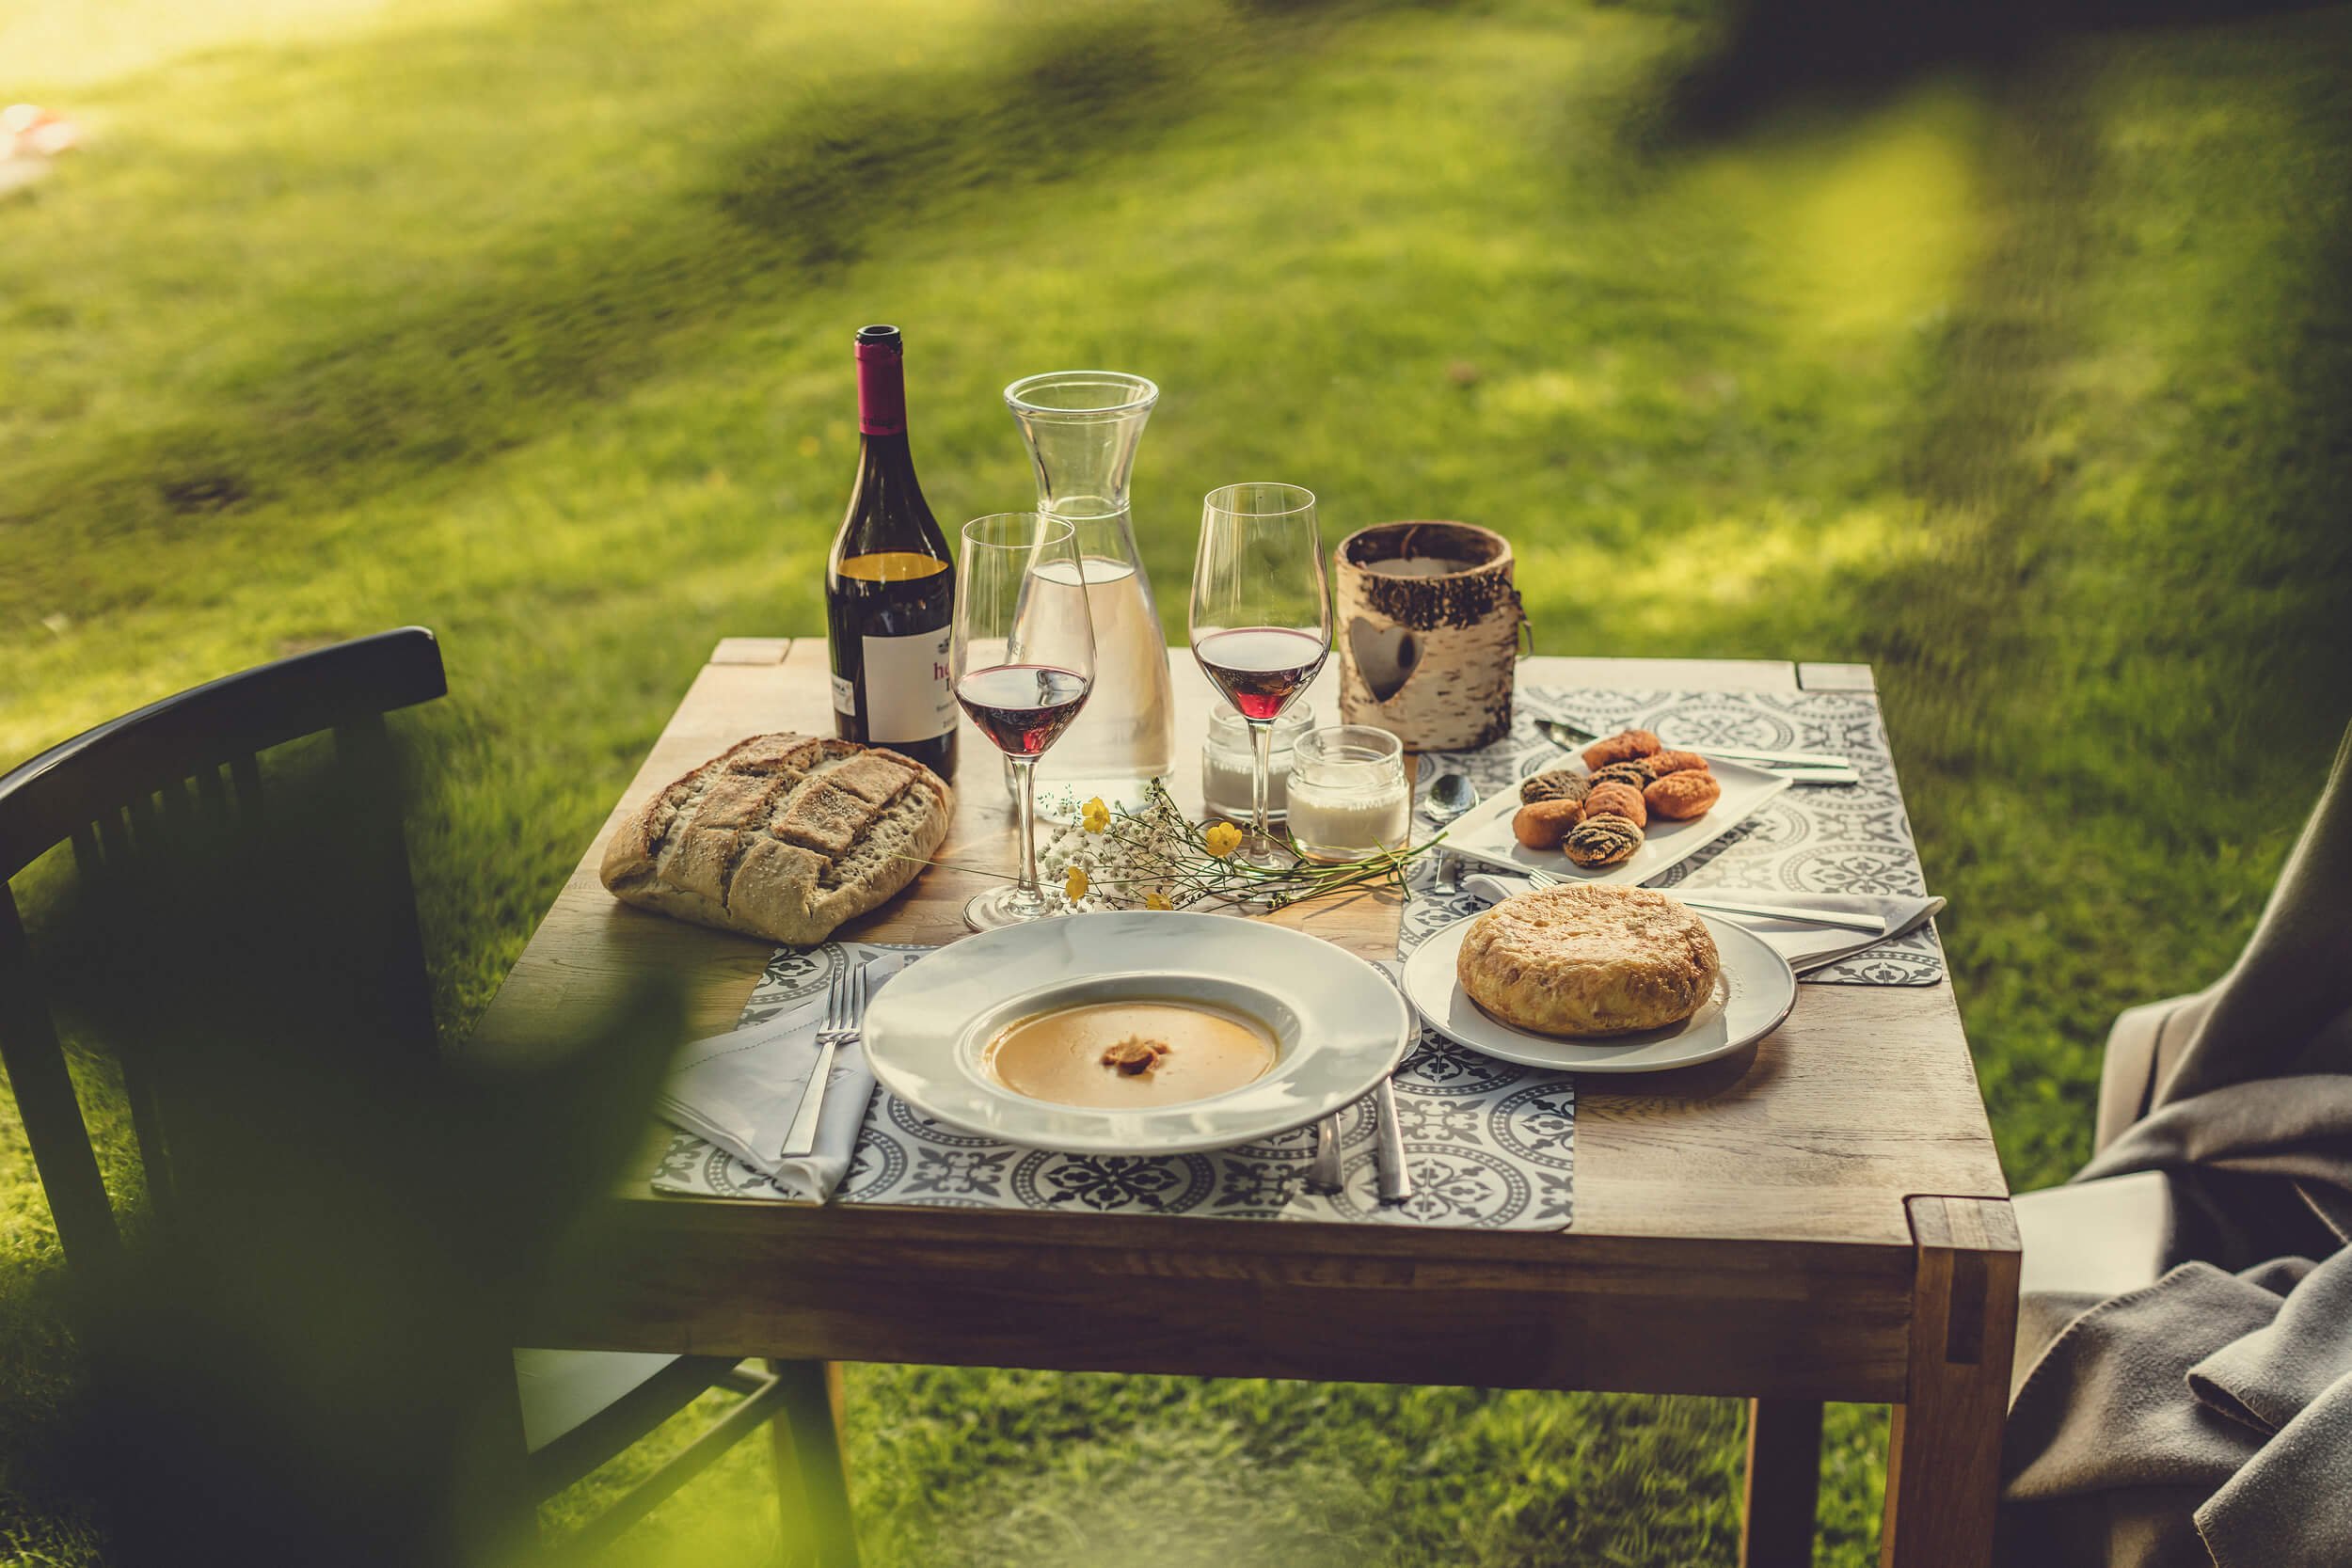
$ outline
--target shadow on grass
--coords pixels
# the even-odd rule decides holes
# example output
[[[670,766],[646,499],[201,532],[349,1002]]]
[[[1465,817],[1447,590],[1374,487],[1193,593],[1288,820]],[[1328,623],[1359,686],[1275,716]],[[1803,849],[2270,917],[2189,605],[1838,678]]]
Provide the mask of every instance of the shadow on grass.
[[[1879,0],[1747,0],[1732,8],[1720,45],[1680,80],[1673,95],[1673,119],[1682,133],[1702,136],[1738,134],[1781,104],[1835,96],[1860,106],[1883,103],[1929,75],[1958,68],[2004,74],[2030,69],[2030,62],[2071,31],[2248,21],[2260,15],[2316,8],[2321,0],[1975,0],[1969,4],[1887,5]]]
[[[1987,155],[2001,206],[2011,214],[1937,345],[1899,476],[1904,491],[1925,502],[1933,527],[1947,533],[1931,556],[1878,578],[1867,593],[1875,605],[1900,612],[1863,617],[1863,636],[1883,681],[1903,692],[1906,738],[1948,760],[1983,742],[1982,717],[2002,708],[1986,688],[2028,668],[2046,555],[2061,532],[2051,516],[2053,496],[2027,455],[2049,417],[2053,382],[2082,348],[2078,325],[2098,152],[2075,81],[2045,68],[2008,75],[1995,89],[2003,112]]]
[[[857,261],[872,244],[943,203],[1006,186],[1066,180],[1150,137],[1154,130],[1199,108],[1186,94],[1200,87],[1209,60],[1197,50],[1117,14],[1060,21],[1025,40],[1017,56],[995,68],[936,86],[913,107],[895,90],[866,92],[770,132],[739,150],[716,195],[720,209],[757,234],[772,236],[797,266],[820,270]]]

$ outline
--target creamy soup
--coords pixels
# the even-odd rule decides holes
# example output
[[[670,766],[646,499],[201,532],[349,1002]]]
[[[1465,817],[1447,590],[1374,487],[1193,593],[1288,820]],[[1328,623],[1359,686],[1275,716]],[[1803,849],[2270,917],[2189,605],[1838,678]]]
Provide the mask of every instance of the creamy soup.
[[[1024,1018],[1003,1028],[989,1043],[982,1062],[1005,1086],[1036,1099],[1077,1106],[1128,1109],[1172,1105],[1216,1095],[1260,1078],[1276,1060],[1277,1042],[1268,1029],[1245,1014],[1196,1003],[1151,998],[1070,1006]]]

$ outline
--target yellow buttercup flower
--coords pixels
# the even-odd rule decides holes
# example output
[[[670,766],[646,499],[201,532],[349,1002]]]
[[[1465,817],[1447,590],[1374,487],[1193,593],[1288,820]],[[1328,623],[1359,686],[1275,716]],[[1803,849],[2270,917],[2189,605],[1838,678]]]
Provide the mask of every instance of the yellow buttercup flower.
[[[1073,903],[1083,898],[1088,891],[1089,881],[1087,874],[1083,868],[1073,865],[1069,870],[1064,886],[1066,896]]]
[[[1243,834],[1240,829],[1232,823],[1220,822],[1208,827],[1203,835],[1204,846],[1212,856],[1223,858],[1232,853],[1242,842]]]
[[[1166,911],[1172,910],[1172,905],[1167,896],[1157,892],[1148,892],[1145,896],[1145,905],[1148,910]]]
[[[1110,812],[1100,797],[1089,800],[1082,808],[1081,826],[1086,832],[1099,834],[1105,831],[1110,821]]]

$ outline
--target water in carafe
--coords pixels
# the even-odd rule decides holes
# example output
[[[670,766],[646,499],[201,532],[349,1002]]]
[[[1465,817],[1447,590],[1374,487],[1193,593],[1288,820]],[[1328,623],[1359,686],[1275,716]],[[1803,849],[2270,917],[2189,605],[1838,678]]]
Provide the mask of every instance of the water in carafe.
[[[1036,765],[1041,812],[1066,813],[1072,805],[1098,796],[1111,804],[1141,805],[1150,781],[1166,779],[1174,768],[1174,710],[1166,643],[1145,570],[1134,539],[1127,488],[1135,450],[1158,392],[1149,380],[1116,372],[1074,372],[1030,377],[1007,388],[1007,400],[1028,445],[1040,485],[1039,511],[1073,525],[1096,648],[1096,680],[1079,718]],[[1073,570],[1059,563],[1045,568],[1047,575]]]
[[[1080,717],[1038,764],[1040,786],[1073,793],[1080,801],[1094,796],[1135,803],[1142,782],[1169,776],[1173,767],[1173,698],[1165,643],[1140,566],[1134,562],[1089,553],[1080,563],[1052,562],[1039,575],[1067,581],[1081,573],[1095,636],[1096,681]]]

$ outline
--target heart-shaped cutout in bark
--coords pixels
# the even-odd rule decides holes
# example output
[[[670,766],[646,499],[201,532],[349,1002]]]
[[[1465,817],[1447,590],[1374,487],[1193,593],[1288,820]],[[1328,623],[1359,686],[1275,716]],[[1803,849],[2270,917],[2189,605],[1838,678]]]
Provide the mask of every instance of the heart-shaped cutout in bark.
[[[1350,621],[1347,631],[1349,651],[1359,672],[1375,701],[1385,703],[1396,694],[1408,680],[1419,660],[1422,646],[1411,629],[1395,626],[1380,627],[1360,617]]]

